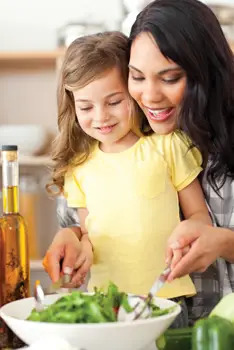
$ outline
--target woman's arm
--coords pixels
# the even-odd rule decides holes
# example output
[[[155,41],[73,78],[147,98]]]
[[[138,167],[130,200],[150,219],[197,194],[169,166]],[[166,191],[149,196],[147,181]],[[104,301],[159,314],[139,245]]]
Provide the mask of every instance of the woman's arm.
[[[213,227],[202,223],[202,222],[194,220],[185,220],[178,225],[174,231],[169,241],[169,246],[173,251],[180,250],[187,246],[191,247],[187,254],[179,261],[172,271],[168,278],[170,280],[180,277],[193,272],[203,272],[220,256],[229,262],[234,263],[234,232],[229,229],[217,227]]]

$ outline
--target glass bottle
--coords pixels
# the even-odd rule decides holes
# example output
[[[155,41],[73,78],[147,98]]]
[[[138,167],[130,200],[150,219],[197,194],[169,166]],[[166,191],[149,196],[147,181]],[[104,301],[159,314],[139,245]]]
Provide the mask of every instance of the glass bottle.
[[[29,296],[29,261],[28,242],[27,231],[24,219],[19,213],[19,171],[17,146],[2,146],[2,186],[3,208],[3,215],[0,219],[0,306],[12,301],[24,298]],[[0,320],[0,333],[10,333],[7,329],[2,320]]]
[[[20,194],[19,198],[20,208],[21,213],[25,220],[28,230],[29,252],[29,256],[30,260],[37,260],[41,258],[39,249],[37,217],[39,205],[39,190],[37,182],[35,176],[27,174],[20,177],[19,186],[19,190]]]

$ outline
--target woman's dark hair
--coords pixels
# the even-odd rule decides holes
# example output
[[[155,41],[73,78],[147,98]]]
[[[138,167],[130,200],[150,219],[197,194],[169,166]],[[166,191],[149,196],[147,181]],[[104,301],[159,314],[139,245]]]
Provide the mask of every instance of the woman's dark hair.
[[[233,54],[227,42],[217,19],[209,7],[197,0],[155,0],[148,5],[137,17],[130,34],[130,45],[140,33],[147,32],[151,34],[164,56],[176,62],[185,72],[187,76],[187,84],[179,120],[179,127],[189,135],[193,142],[201,151],[205,161],[209,158],[207,177],[210,184],[217,191],[225,181],[227,176],[234,178],[234,63]]]

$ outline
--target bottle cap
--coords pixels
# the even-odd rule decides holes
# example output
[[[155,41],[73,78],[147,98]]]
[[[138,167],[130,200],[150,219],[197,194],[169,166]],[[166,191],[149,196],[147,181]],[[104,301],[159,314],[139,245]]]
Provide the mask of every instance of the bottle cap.
[[[18,146],[16,145],[2,145],[2,151],[17,151],[18,150]]]

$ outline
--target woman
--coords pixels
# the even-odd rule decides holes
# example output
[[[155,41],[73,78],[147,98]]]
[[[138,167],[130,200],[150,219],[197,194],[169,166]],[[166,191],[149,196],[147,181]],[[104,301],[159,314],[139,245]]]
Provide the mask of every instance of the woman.
[[[208,159],[206,171],[203,177],[203,186],[209,204],[215,216],[215,221],[217,225],[231,228],[234,224],[233,201],[234,191],[233,187],[234,167],[233,151],[234,147],[234,69],[233,56],[216,18],[210,9],[199,1],[193,0],[157,0],[148,5],[138,16],[132,28],[130,39],[131,52],[130,59],[129,90],[132,96],[143,110],[153,130],[158,133],[169,133],[176,125],[187,133],[202,152],[205,164]],[[194,276],[198,294],[193,300],[199,304],[203,303],[205,308],[211,308],[219,294],[218,282],[220,289],[221,295],[232,292],[234,267],[229,263],[234,261],[234,239],[231,230],[210,229],[186,220],[180,224],[172,235],[170,241],[175,240],[187,231],[190,238],[186,243],[191,244],[193,240],[191,232],[198,234],[198,239],[192,246],[190,251],[172,271],[169,280],[187,272],[202,271],[220,256],[224,257],[226,261],[219,259],[218,264],[218,276],[213,266],[201,277],[198,273]],[[180,108],[170,118],[158,119],[158,109],[165,107]],[[181,102],[181,91],[184,79],[186,79],[186,88]],[[207,231],[212,233],[207,240]]]
[[[131,45],[129,88],[131,94],[143,110],[152,129],[159,133],[168,133],[178,127],[185,131],[202,152],[205,164],[207,163],[206,171],[202,179],[205,192],[217,225],[226,228],[207,227],[196,221],[183,221],[172,234],[169,244],[168,255],[172,249],[177,249],[181,246],[191,245],[190,250],[173,269],[169,280],[188,273],[203,271],[210,266],[203,274],[195,273],[194,278],[198,293],[191,306],[194,319],[206,315],[221,296],[233,290],[234,270],[231,264],[234,260],[234,235],[230,229],[234,226],[234,211],[233,207],[234,191],[234,159],[233,155],[234,145],[234,65],[233,56],[216,18],[207,6],[196,0],[156,0],[149,4],[138,16],[133,26],[130,37],[130,47]],[[64,257],[63,266],[73,266],[76,259],[74,249],[69,258],[67,250],[72,248],[71,240],[77,242],[77,237],[71,228],[67,228],[66,236],[63,230],[58,233],[47,254],[50,275],[54,280],[58,279],[59,273],[58,261]],[[73,278],[73,282],[81,282],[85,275],[85,271],[77,271]],[[179,87],[182,79],[186,79],[186,87],[182,96]],[[226,260],[219,259],[217,266],[213,264],[220,255]],[[162,67],[158,67],[158,62],[162,62]]]

